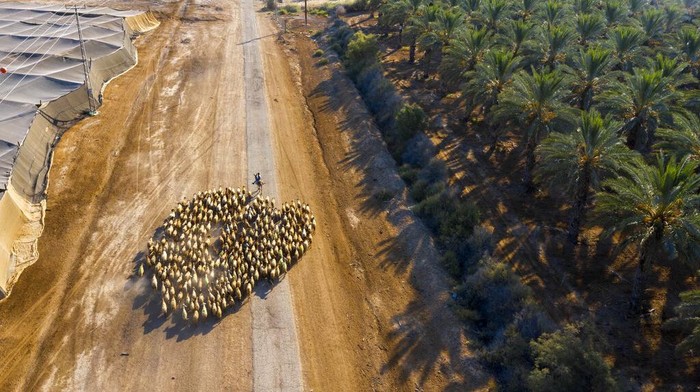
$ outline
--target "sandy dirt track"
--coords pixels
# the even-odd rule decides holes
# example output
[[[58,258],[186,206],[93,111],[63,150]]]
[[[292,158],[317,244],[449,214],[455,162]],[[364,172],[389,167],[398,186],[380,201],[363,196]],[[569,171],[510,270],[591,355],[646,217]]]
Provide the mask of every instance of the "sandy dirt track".
[[[244,37],[239,2],[201,0],[146,4],[160,14],[161,27],[138,40],[140,62],[135,68],[109,85],[99,116],[85,120],[66,134],[57,149],[51,174],[45,234],[39,242],[40,260],[23,273],[10,298],[0,303],[0,390],[122,390],[277,390],[254,386],[254,307],[248,301],[216,323],[210,322],[193,329],[160,317],[160,304],[145,280],[129,277],[153,230],[179,200],[205,188],[244,185],[252,172],[245,118]],[[411,390],[465,390],[481,385],[481,378],[464,348],[464,339],[445,305],[445,289],[432,265],[435,254],[399,199],[388,207],[372,202],[378,176],[393,168],[377,139],[362,134],[373,127],[346,80],[305,79],[300,71],[314,69],[303,54],[312,48],[302,41],[298,52],[283,53],[267,15],[256,13],[260,33],[254,40],[259,45],[275,166],[276,189],[282,201],[300,198],[311,205],[320,224],[310,250],[286,277],[293,304],[304,389],[320,391]],[[419,274],[430,275],[416,290],[412,285]],[[394,175],[390,186],[399,193],[402,189]],[[262,3],[245,0],[258,10]],[[363,149],[362,143],[371,143],[374,149]]]

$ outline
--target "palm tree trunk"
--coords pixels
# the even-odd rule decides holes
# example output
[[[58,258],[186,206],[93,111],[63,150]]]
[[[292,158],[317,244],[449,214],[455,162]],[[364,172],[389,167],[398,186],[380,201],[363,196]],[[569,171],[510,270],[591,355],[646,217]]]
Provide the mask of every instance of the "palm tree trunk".
[[[645,288],[645,272],[646,256],[647,252],[646,245],[643,245],[643,248],[640,254],[638,263],[633,280],[633,284],[631,297],[630,302],[630,310],[635,313],[639,313],[641,308],[642,300],[642,294]]]
[[[430,74],[430,69],[431,61],[433,56],[433,52],[432,48],[427,48],[424,53],[423,59],[425,70],[424,69],[425,75],[426,80],[428,75]]]
[[[416,44],[415,40],[413,40],[409,48],[409,63],[413,64],[415,62],[416,50]]]
[[[590,109],[592,103],[593,93],[593,89],[589,86],[587,86],[584,91],[581,95],[580,109],[586,111],[587,113]]]
[[[656,227],[648,237],[644,239],[641,245],[641,249],[639,255],[639,260],[637,268],[636,267],[633,283],[632,293],[630,301],[630,310],[635,313],[639,312],[644,302],[643,296],[646,288],[646,279],[647,269],[651,267],[650,251],[652,248],[652,244],[659,244],[663,235],[663,230]]]
[[[534,169],[535,163],[535,151],[537,144],[536,135],[532,135],[528,140],[526,147],[526,161],[525,170],[524,174],[523,181],[527,193],[533,192],[535,188],[532,179],[532,174]]]
[[[581,224],[585,216],[585,209],[588,203],[589,195],[589,190],[591,179],[591,175],[590,162],[586,162],[581,170],[581,176],[577,182],[577,186],[574,204],[571,209],[568,230],[568,238],[571,243],[575,244],[577,243]]]

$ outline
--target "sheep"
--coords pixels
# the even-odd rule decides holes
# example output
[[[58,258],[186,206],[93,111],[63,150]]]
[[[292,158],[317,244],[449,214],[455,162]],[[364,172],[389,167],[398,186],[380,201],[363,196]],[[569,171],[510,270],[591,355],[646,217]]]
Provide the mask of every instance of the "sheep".
[[[210,315],[222,317],[224,310],[251,295],[256,282],[262,279],[273,281],[287,272],[291,264],[299,259],[309,248],[316,221],[308,205],[298,200],[292,203],[283,203],[279,209],[274,209],[275,201],[270,198],[253,197],[245,188],[228,188],[196,193],[191,200],[183,199],[164,220],[160,236],[149,239],[146,261],[138,266],[137,272],[141,277],[144,272],[144,265],[153,268],[152,286],[161,291],[163,313],[167,314],[181,307],[184,321],[190,316],[193,323],[206,319]],[[219,237],[211,237],[214,231]]]

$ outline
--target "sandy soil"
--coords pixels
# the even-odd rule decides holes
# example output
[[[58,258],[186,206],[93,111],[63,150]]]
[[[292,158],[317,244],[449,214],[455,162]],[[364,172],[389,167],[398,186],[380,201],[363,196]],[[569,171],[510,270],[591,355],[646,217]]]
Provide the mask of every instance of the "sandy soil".
[[[52,172],[45,232],[39,243],[40,260],[25,271],[10,297],[0,304],[0,352],[4,353],[0,374],[0,390],[149,390],[253,390],[253,317],[249,301],[220,320],[193,328],[161,317],[157,299],[144,279],[132,278],[133,261],[143,256],[147,239],[177,201],[202,189],[221,186],[239,186],[247,182],[247,163],[241,10],[238,3],[202,0],[147,4],[161,17],[161,27],[138,40],[140,63],[108,86],[100,115],[86,120],[65,134],[56,151]],[[316,68],[310,55],[314,47],[306,37],[290,35],[284,52],[266,15],[259,12],[261,54],[276,167],[277,187],[282,200],[300,198],[311,205],[320,223],[310,251],[289,275],[305,390],[470,390],[485,384],[485,378],[469,354],[461,329],[446,307],[446,285],[427,233],[405,206],[405,192],[391,161],[353,87],[335,68]],[[383,188],[395,196],[386,203],[373,196]]]

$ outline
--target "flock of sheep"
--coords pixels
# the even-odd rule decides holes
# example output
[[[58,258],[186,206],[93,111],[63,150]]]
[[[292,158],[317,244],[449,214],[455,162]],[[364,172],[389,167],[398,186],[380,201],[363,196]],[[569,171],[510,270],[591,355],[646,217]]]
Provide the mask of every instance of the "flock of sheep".
[[[196,323],[210,316],[222,317],[224,310],[243,300],[252,293],[256,283],[262,279],[273,281],[286,272],[304,253],[309,247],[316,224],[315,219],[308,205],[299,202],[283,204],[281,209],[276,209],[274,200],[251,195],[245,188],[241,189],[228,188],[196,193],[192,200],[183,199],[165,220],[163,225],[149,241],[146,264],[153,269],[152,286],[162,294],[162,311],[166,315],[181,308],[182,318]],[[144,276],[144,267],[142,263],[137,270],[139,275]]]

